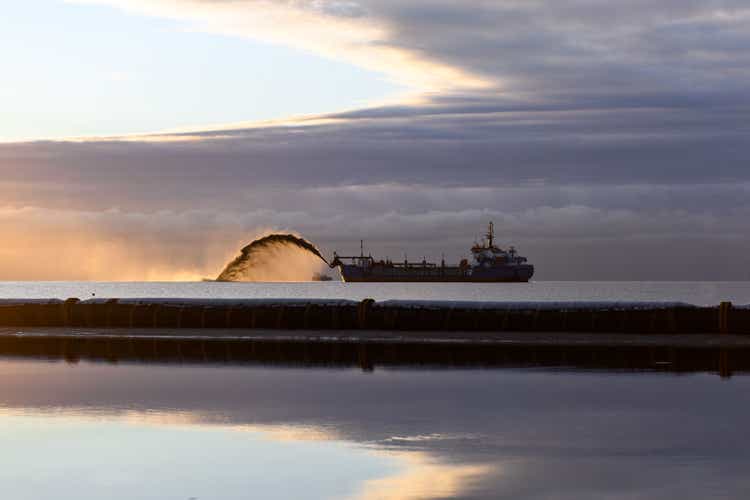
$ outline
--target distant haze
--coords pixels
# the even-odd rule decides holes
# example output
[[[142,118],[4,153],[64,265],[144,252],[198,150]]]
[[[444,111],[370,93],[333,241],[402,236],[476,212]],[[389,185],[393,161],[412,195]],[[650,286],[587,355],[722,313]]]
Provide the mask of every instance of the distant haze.
[[[97,0],[55,4],[67,14],[122,19],[123,33],[157,21],[167,28],[149,31],[166,55],[153,46],[153,77],[188,92],[176,104],[153,93],[156,86],[133,84],[113,93],[106,83],[99,94],[69,92],[70,98],[99,109],[87,126],[76,128],[76,102],[64,107],[65,97],[50,99],[44,109],[20,110],[0,130],[0,279],[196,279],[214,276],[256,236],[274,229],[301,234],[329,256],[333,250],[351,255],[364,238],[367,252],[397,260],[440,259],[443,253],[449,262],[466,255],[475,237],[493,220],[500,246],[515,245],[537,268],[535,279],[632,280],[750,280],[750,8],[746,1],[634,0],[610,2],[396,0],[270,2],[262,0]],[[179,79],[158,57],[166,57],[177,33],[198,32],[209,48],[209,40],[233,40],[211,59],[211,78],[204,86],[196,78]],[[44,66],[53,52],[33,51],[22,29],[11,32],[14,54],[7,71],[19,79],[29,61]],[[264,82],[239,88],[231,83],[254,59],[243,59],[243,43],[256,52],[282,50],[291,52],[257,68]],[[53,89],[0,88],[0,104],[31,106]],[[87,137],[48,141],[61,135],[36,124],[70,123],[69,136]],[[124,94],[144,110],[130,114],[115,105]],[[278,104],[279,122],[252,123]],[[43,46],[54,46],[56,39],[37,32],[32,39]],[[234,109],[248,109],[247,124],[239,122]],[[42,0],[37,15],[53,25]],[[331,99],[331,87],[341,94],[341,106]],[[149,133],[160,128],[182,128],[181,132]],[[287,95],[306,104],[291,108]],[[298,110],[313,115],[283,119]],[[86,65],[102,63],[101,53]]]

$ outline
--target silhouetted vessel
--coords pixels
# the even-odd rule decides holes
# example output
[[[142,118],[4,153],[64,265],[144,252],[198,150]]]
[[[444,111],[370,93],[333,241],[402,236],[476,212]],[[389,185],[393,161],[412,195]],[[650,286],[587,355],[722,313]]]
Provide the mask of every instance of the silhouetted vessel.
[[[518,254],[512,245],[507,251],[495,246],[493,225],[491,221],[483,243],[475,243],[471,250],[474,260],[470,263],[465,258],[456,266],[446,265],[443,259],[440,264],[424,261],[420,262],[395,262],[388,260],[375,260],[371,255],[365,256],[362,244],[360,256],[339,256],[335,252],[330,267],[338,267],[344,280],[348,282],[526,282],[533,276],[534,266],[527,263],[527,259]]]

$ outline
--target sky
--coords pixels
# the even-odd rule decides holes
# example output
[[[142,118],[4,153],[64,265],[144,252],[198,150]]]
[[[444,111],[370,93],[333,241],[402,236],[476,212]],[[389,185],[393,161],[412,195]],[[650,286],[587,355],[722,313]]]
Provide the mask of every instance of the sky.
[[[270,230],[290,230],[307,237],[328,254],[356,252],[361,238],[375,256],[459,259],[491,219],[502,245],[514,245],[535,264],[539,280],[750,280],[749,194],[750,8],[745,1],[691,0],[642,1],[444,0],[85,0],[69,1],[36,0],[5,5],[1,20],[3,75],[0,85],[0,236],[0,279],[195,279],[216,274],[251,238]]]

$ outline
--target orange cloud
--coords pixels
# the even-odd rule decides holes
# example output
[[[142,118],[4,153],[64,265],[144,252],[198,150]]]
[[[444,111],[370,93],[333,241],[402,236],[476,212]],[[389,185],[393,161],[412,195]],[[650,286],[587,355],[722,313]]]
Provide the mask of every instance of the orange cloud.
[[[186,22],[191,29],[261,40],[285,45],[324,56],[346,61],[361,67],[383,73],[418,92],[441,91],[452,89],[481,88],[491,86],[488,81],[463,69],[434,60],[419,52],[387,43],[391,38],[391,28],[385,20],[370,16],[365,12],[353,12],[339,2],[283,2],[268,0],[251,0],[235,2],[207,2],[196,0],[67,0],[72,3],[106,4],[128,11]]]

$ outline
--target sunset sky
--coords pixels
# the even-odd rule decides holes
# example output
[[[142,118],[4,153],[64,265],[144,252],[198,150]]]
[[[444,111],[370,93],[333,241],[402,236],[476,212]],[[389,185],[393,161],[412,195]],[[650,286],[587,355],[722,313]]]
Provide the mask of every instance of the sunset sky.
[[[617,2],[586,0],[274,0],[30,0],[5,4],[0,19],[1,46],[0,117],[0,279],[195,279],[215,275],[243,245],[265,230],[290,230],[305,236],[327,253],[357,251],[362,238],[375,256],[459,260],[489,220],[494,220],[500,245],[513,244],[536,265],[536,279],[653,280],[750,280],[750,9],[747,0],[628,0]]]

